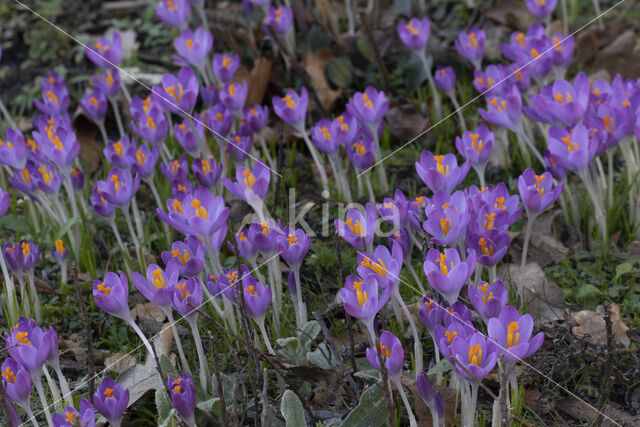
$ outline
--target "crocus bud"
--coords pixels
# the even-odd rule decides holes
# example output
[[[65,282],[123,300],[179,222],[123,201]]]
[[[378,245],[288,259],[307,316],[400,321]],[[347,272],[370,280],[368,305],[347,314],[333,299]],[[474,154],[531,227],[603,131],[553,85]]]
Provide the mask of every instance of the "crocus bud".
[[[273,97],[272,101],[274,110],[277,116],[291,126],[297,129],[304,127],[304,122],[308,104],[308,91],[303,87],[299,96],[294,90],[287,91],[286,97]]]
[[[555,202],[562,192],[565,182],[561,182],[553,188],[553,178],[551,174],[546,172],[540,175],[536,174],[533,169],[529,168],[518,178],[518,187],[522,201],[528,212],[537,214]]]
[[[128,390],[121,385],[116,383],[110,377],[105,377],[93,395],[93,404],[100,414],[104,416],[112,425],[119,425],[128,404],[130,395]]]
[[[6,213],[7,212],[10,205],[10,195],[7,191],[6,193],[0,186],[0,218],[2,218]]]
[[[455,90],[456,78],[455,72],[453,68],[449,66],[445,67],[438,67],[435,72],[434,80],[436,87],[445,93],[449,94],[453,94]]]
[[[416,18],[412,18],[409,22],[402,21],[397,24],[397,32],[401,40],[406,46],[415,51],[422,51],[426,46],[430,33],[430,20],[425,16],[420,20]]]
[[[2,386],[5,390],[8,397],[22,408],[29,408],[29,400],[31,392],[31,381],[30,376],[26,369],[12,358],[7,358],[2,365],[0,374],[2,381]]]
[[[99,67],[104,68],[117,68],[120,64],[122,56],[122,41],[119,33],[117,31],[113,33],[112,42],[101,36],[93,46],[89,45],[85,46],[85,53],[92,62]]]
[[[127,277],[123,271],[119,271],[119,275],[112,272],[107,272],[103,281],[95,280],[93,284],[93,296],[97,306],[104,311],[114,316],[127,321],[131,319],[131,315],[128,305],[128,297],[129,287]]]
[[[366,348],[366,355],[367,359],[372,366],[377,369],[381,369],[379,360],[378,351],[380,351],[389,376],[394,377],[399,376],[401,372],[404,355],[402,345],[399,339],[389,331],[384,331],[380,337],[379,344],[373,348]]]
[[[206,59],[210,50],[213,45],[213,37],[210,32],[201,27],[194,32],[188,29],[183,29],[178,37],[174,41],[174,47],[182,59],[186,62],[197,67],[201,66]]]
[[[224,84],[231,82],[240,64],[240,57],[236,54],[223,54],[215,53],[212,62],[213,69],[216,79]]]
[[[158,19],[168,25],[178,27],[184,27],[189,16],[190,8],[189,0],[161,0],[156,7],[156,15]]]
[[[176,409],[181,417],[186,421],[189,426],[195,426],[194,415],[196,400],[195,390],[192,378],[189,374],[185,373],[181,376],[167,379],[167,386],[170,391],[170,397]]]

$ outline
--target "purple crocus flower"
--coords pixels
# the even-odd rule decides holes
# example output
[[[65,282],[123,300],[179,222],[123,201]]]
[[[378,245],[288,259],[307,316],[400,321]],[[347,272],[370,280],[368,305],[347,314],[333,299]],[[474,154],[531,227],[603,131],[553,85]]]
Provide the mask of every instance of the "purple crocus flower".
[[[39,165],[32,176],[34,185],[40,190],[48,194],[57,194],[63,181],[63,177],[59,174],[54,166],[43,163]]]
[[[52,118],[47,122],[48,124],[33,132],[34,139],[40,144],[43,153],[49,160],[62,168],[66,167],[75,160],[80,150],[80,145],[74,133],[66,128],[60,126],[56,127],[55,120]]]
[[[182,374],[184,375],[173,378],[169,377],[167,380],[167,386],[170,391],[170,397],[177,411],[189,426],[195,426],[194,414],[196,402],[196,395],[193,381],[190,375],[186,373]]]
[[[456,137],[455,145],[459,153],[474,167],[484,168],[491,155],[495,140],[495,135],[483,123],[473,131],[465,131],[461,137]]]
[[[433,208],[424,209],[428,218],[423,224],[423,229],[432,236],[431,242],[440,245],[450,245],[460,240],[466,230],[470,217],[470,213],[466,194],[462,191],[457,191],[451,196],[443,192],[435,193],[432,203],[435,201]]]
[[[458,338],[466,338],[472,330],[467,324],[453,318],[448,325],[438,325],[435,327],[433,332],[434,340],[443,356],[451,361],[452,355],[452,345],[456,340]]]
[[[68,249],[64,246],[64,242],[60,239],[56,239],[55,242],[55,248],[52,249],[50,253],[51,253],[52,257],[61,263],[67,260],[69,254]]]
[[[117,207],[116,205],[106,200],[98,187],[95,187],[92,192],[90,198],[90,202],[94,210],[100,215],[104,217],[111,217],[114,213]]]
[[[227,146],[230,155],[236,163],[243,163],[247,157],[251,149],[252,142],[252,138],[249,136],[244,136],[239,133],[237,133],[230,138],[230,142]]]
[[[222,170],[222,164],[218,164],[214,158],[210,158],[208,159],[195,159],[192,161],[191,168],[192,172],[199,184],[210,189],[213,188],[220,177]]]
[[[437,67],[434,77],[434,81],[437,88],[445,93],[449,94],[453,94],[455,90],[456,78],[455,72],[452,66],[445,67]]]
[[[587,167],[597,153],[599,145],[599,140],[595,138],[591,138],[587,129],[581,122],[568,131],[562,128],[552,126],[549,130],[549,137],[547,144],[550,153],[554,160],[564,169],[575,171],[579,171]]]
[[[474,308],[487,324],[490,318],[498,317],[508,300],[508,294],[505,288],[504,283],[500,280],[496,280],[491,286],[486,280],[476,285],[470,284],[467,289],[469,299]]]
[[[323,118],[317,122],[315,126],[311,130],[311,139],[315,146],[321,151],[327,153],[334,153],[338,150],[340,143],[337,138],[337,128],[340,124],[336,121],[327,118]]]
[[[112,425],[119,425],[123,415],[128,405],[130,394],[128,389],[115,382],[109,377],[105,377],[97,389],[92,398],[93,404],[100,414],[104,416]]]
[[[225,187],[232,193],[249,204],[258,212],[262,212],[262,206],[263,200],[269,188],[270,176],[270,169],[261,161],[257,161],[252,170],[243,166],[239,166],[236,170],[236,183],[223,177],[222,181]]]
[[[114,316],[127,321],[132,320],[130,311],[128,305],[128,298],[129,288],[127,276],[123,271],[119,271],[119,273],[107,272],[103,281],[97,280],[93,281],[93,294],[94,300],[97,306],[104,311]]]
[[[468,33],[460,32],[454,43],[456,51],[463,57],[471,62],[477,70],[480,69],[481,63],[485,48],[486,38],[486,32],[473,27]]]
[[[81,192],[82,191],[84,187],[85,177],[83,171],[75,167],[73,167],[71,171],[71,181],[73,189],[77,192]]]
[[[349,143],[345,146],[347,156],[356,168],[361,170],[365,170],[369,168],[373,165],[376,153],[375,143],[371,134],[366,128],[360,128],[357,133],[353,141]]]
[[[385,198],[381,204],[376,204],[376,208],[380,216],[396,228],[402,228],[410,226],[409,209],[409,203],[404,194],[400,189],[396,189],[394,193],[394,198]]]
[[[419,310],[419,316],[421,321],[426,328],[431,332],[435,329],[435,327],[442,324],[442,320],[444,311],[439,303],[433,299],[427,296],[422,299]]]
[[[224,84],[230,83],[232,80],[240,64],[240,58],[238,54],[231,54],[227,53],[223,54],[215,53],[212,62],[213,70],[217,80]]]
[[[586,110],[589,101],[590,89],[590,84],[587,76],[583,73],[579,73],[576,77],[573,84],[565,80],[557,80],[550,86],[544,86],[540,94],[532,94],[530,98],[530,107],[525,107],[524,111],[530,118],[547,123],[558,123],[568,125],[572,125],[581,120]]]
[[[555,202],[562,192],[565,182],[561,182],[553,188],[553,178],[551,174],[547,172],[540,175],[536,174],[533,169],[529,168],[518,178],[518,187],[521,198],[528,212],[533,213],[537,213],[542,211]]]
[[[186,238],[184,242],[178,241],[172,242],[171,251],[162,251],[162,259],[168,267],[172,260],[177,267],[180,275],[190,277],[199,275],[204,267],[204,258],[207,250],[197,237],[191,235]]]
[[[109,98],[113,99],[117,96],[120,91],[121,85],[121,81],[118,69],[107,69],[100,74],[93,77],[93,81],[94,85],[98,88]]]
[[[243,116],[246,121],[251,127],[254,132],[258,133],[262,131],[265,127],[267,123],[269,116],[269,108],[265,105],[261,105],[257,104],[252,107],[244,107],[243,112]]]
[[[120,206],[124,206],[128,204],[135,195],[138,189],[140,182],[140,176],[136,174],[135,179],[129,170],[121,170],[117,168],[112,168],[109,172],[106,180],[97,182],[97,187],[100,192],[101,196],[111,203]]]
[[[40,246],[34,242],[30,242],[23,240],[18,243],[23,255],[22,260],[23,265],[22,266],[23,270],[27,271],[32,270],[39,257],[41,250]]]
[[[473,315],[470,309],[465,305],[459,301],[457,301],[447,308],[443,308],[442,324],[447,328],[451,322],[456,321],[462,323],[467,329],[467,333],[472,333],[476,330],[473,325]]]
[[[525,4],[530,13],[540,20],[545,20],[552,13],[555,8],[557,4],[557,0],[525,0]]]
[[[24,259],[23,252],[20,244],[5,243],[3,247],[3,252],[4,258],[11,270],[18,275],[22,274]]]
[[[209,241],[213,233],[225,224],[229,214],[228,208],[224,206],[224,199],[220,196],[214,197],[209,190],[203,187],[199,187],[192,192],[186,195],[182,201],[177,199],[167,200],[168,214],[162,210],[157,209],[158,216],[165,222],[177,230],[187,235],[192,234],[202,238],[205,241]]]
[[[477,69],[474,72],[474,76],[473,85],[476,90],[482,94],[488,96],[492,96],[497,95],[501,96],[510,89],[510,79],[505,80],[509,74],[507,67],[503,64],[490,64],[485,70]]]
[[[429,189],[434,192],[442,191],[449,193],[462,182],[469,170],[470,166],[469,162],[465,162],[462,166],[458,166],[457,160],[454,154],[448,153],[445,155],[435,155],[426,150],[421,153],[419,161],[415,163],[416,170],[419,176]]]
[[[10,186],[26,194],[31,195],[36,188],[34,184],[32,179],[32,175],[36,170],[36,165],[32,161],[28,160],[25,166],[22,170],[14,170],[13,175],[9,178],[9,182]]]
[[[403,43],[409,48],[415,51],[422,51],[426,46],[430,33],[430,20],[425,16],[420,20],[416,18],[412,18],[409,22],[402,21],[398,23],[397,28],[398,35]]]
[[[130,141],[128,137],[124,136],[116,141],[109,141],[107,145],[103,150],[103,154],[108,161],[116,167],[123,169],[128,169],[131,167],[132,159],[126,155],[127,150],[130,146],[134,147],[135,152],[136,142],[133,138]]]
[[[470,187],[469,194],[470,199],[474,207],[474,212],[479,212],[484,204],[492,207],[494,212],[505,211],[507,215],[509,225],[514,224],[519,218],[521,213],[520,200],[517,195],[510,195],[506,186],[504,183],[499,183],[495,188],[485,187],[479,189],[473,185]]]
[[[510,76],[507,81],[505,85],[515,85],[519,89],[522,94],[528,91],[531,85],[531,75],[529,71],[529,68],[524,65],[527,63],[512,63],[509,67],[508,71]]]
[[[30,376],[26,369],[12,358],[7,358],[2,365],[0,374],[1,382],[3,388],[10,399],[28,412],[30,407],[29,401],[31,393],[31,381]]]
[[[566,69],[570,64],[573,59],[574,55],[575,38],[571,35],[567,36],[560,34],[556,34],[552,37],[553,49],[551,53],[553,65],[557,67]]]
[[[366,348],[366,355],[367,359],[372,366],[377,369],[381,369],[378,353],[379,350],[380,352],[389,376],[396,377],[401,374],[404,355],[402,344],[398,338],[389,331],[385,331],[381,333],[379,344],[373,348]]]
[[[545,167],[548,172],[551,173],[554,179],[559,181],[563,179],[566,175],[567,171],[558,164],[555,159],[548,150],[545,150],[543,154],[545,162]]]
[[[186,119],[181,123],[174,124],[174,134],[180,145],[190,154],[195,157],[200,151],[199,140],[204,140],[204,131],[205,129],[204,122],[201,115],[195,114],[195,120],[193,120],[193,127],[189,122],[190,119]],[[196,132],[192,131],[195,126]]]
[[[333,222],[338,234],[348,243],[356,249],[364,249],[363,244],[367,247],[371,245],[374,237],[376,216],[375,210],[372,204],[367,203],[365,207],[365,215],[359,209],[353,208],[348,210],[344,221],[337,219]]]
[[[299,96],[294,90],[288,90],[285,97],[273,97],[272,102],[274,110],[277,116],[288,124],[297,129],[304,126],[305,117],[308,105],[308,91],[303,86]]]
[[[171,182],[175,182],[184,183],[187,179],[189,169],[187,160],[185,155],[181,155],[179,159],[174,159],[169,162],[169,164],[161,163],[160,168],[162,174]]]
[[[39,383],[42,372],[42,366],[49,356],[51,347],[50,331],[41,329],[34,319],[27,319],[21,316],[17,325],[10,329],[10,335],[5,335],[8,355],[26,369],[33,383]]]
[[[146,144],[142,144],[136,148],[132,145],[126,150],[126,156],[131,165],[131,170],[143,179],[151,177],[155,171],[156,164],[159,156],[159,149],[157,145],[153,145],[151,149]]]
[[[200,90],[201,97],[205,104],[210,107],[216,105],[219,99],[219,93],[217,87],[212,84],[205,85]]]
[[[5,133],[5,138],[4,142],[0,137],[0,164],[6,165],[18,170],[25,168],[27,157],[27,147],[21,131],[15,129],[8,128]]]
[[[511,306],[506,306],[502,310],[497,318],[493,318],[489,319],[487,329],[489,337],[497,343],[506,361],[512,363],[526,358],[530,356],[538,350],[544,341],[544,333],[540,332],[532,337],[533,325],[533,318],[528,314],[520,315],[515,307]]]
[[[272,27],[277,33],[283,35],[288,33],[292,27],[293,21],[293,12],[290,7],[282,6],[276,8],[272,6],[270,6],[264,19],[264,25]],[[266,33],[269,33],[268,28],[267,29]]]
[[[344,305],[345,310],[349,315],[362,321],[373,334],[373,321],[378,312],[383,308],[390,298],[392,287],[386,286],[386,282],[380,277],[375,275],[368,275],[363,278],[351,275],[346,278],[344,287],[339,290],[339,296]]]
[[[478,262],[485,266],[492,266],[497,264],[504,256],[509,248],[510,238],[506,232],[495,230],[483,235],[473,234],[468,237],[468,244],[478,254]]]
[[[281,233],[279,233],[276,239],[276,247],[283,259],[292,267],[297,266],[301,264],[309,249],[311,244],[311,238],[306,234],[302,228],[298,229],[294,229],[287,226],[283,228]]]
[[[388,111],[389,103],[386,96],[383,91],[379,91],[369,85],[364,92],[358,92],[354,94],[347,105],[347,110],[357,118],[361,122],[371,126],[377,126],[382,120]]]
[[[213,44],[213,37],[210,32],[200,26],[195,32],[194,32],[189,29],[183,29],[180,33],[179,37],[174,40],[174,46],[179,55],[184,59],[184,61],[196,67],[201,67],[206,60],[209,52]]]
[[[168,124],[161,107],[157,103],[153,103],[142,111],[136,111],[132,113],[134,120],[131,121],[131,127],[136,134],[145,140],[152,144],[158,144],[163,142],[168,130]],[[132,110],[134,105],[132,102]]]
[[[69,106],[70,100],[68,91],[62,79],[59,83],[57,80],[54,84],[46,84],[43,81],[42,90],[42,95],[43,101],[37,100],[39,99],[34,100],[34,104],[40,112],[49,115],[57,115],[66,113]],[[51,79],[55,79],[52,75]]]
[[[120,64],[122,56],[122,41],[119,33],[115,31],[112,36],[112,42],[105,37],[100,37],[93,46],[89,45],[85,46],[85,53],[88,59],[92,61],[96,66],[107,69],[113,68],[117,68]]]
[[[191,113],[194,107],[198,97],[199,85],[197,77],[190,67],[186,66],[180,69],[177,77],[169,73],[165,73],[162,77],[162,87],[156,86],[153,87],[152,95],[158,103],[168,110],[178,115]]]
[[[517,133],[521,131],[521,122],[522,104],[520,92],[517,88],[513,87],[510,91],[507,91],[503,97],[495,95],[488,97],[488,110],[479,109],[478,111],[484,120],[492,124],[504,127]]]
[[[172,299],[171,288],[177,284],[179,275],[179,267],[177,263],[169,261],[165,270],[155,264],[150,264],[147,269],[146,274],[146,278],[137,272],[133,273],[132,281],[137,289],[151,302],[166,312],[171,309]]]
[[[69,406],[65,407],[62,414],[57,413],[52,415],[52,419],[54,427],[74,427],[78,426],[87,427],[95,427],[95,412],[92,404],[86,399],[81,399],[78,410]]]
[[[247,237],[248,233],[247,227],[243,227],[234,235],[237,248],[241,257],[248,260],[255,260],[257,253],[258,249],[252,240]]]
[[[212,130],[215,136],[224,138],[228,135],[233,124],[234,120],[234,116],[233,112],[226,108],[223,103],[220,103],[205,112],[205,118],[208,128]]]
[[[400,277],[400,273],[403,263],[403,257],[402,250],[399,244],[393,241],[391,252],[385,245],[378,245],[373,254],[369,254],[358,252],[357,261],[358,265],[357,270],[358,274],[362,277],[373,274],[377,275],[387,280],[387,286],[395,287],[399,283]]]
[[[272,294],[270,287],[254,279],[253,277],[247,275],[242,278],[243,293],[247,311],[248,314],[259,321],[264,319],[266,312],[271,304]]]
[[[168,25],[181,28],[184,27],[189,16],[190,8],[189,0],[161,0],[156,7],[156,17],[163,22]]]
[[[453,248],[447,249],[442,253],[436,249],[431,248],[427,253],[426,259],[424,263],[424,269],[428,282],[434,290],[440,293],[449,304],[454,304],[458,297],[460,291],[475,269],[477,259],[475,251],[468,251],[467,261],[462,262],[457,250]]]
[[[274,251],[278,234],[276,226],[272,219],[267,219],[267,220],[260,222],[256,219],[249,227],[247,235],[248,239],[252,241],[260,252],[267,255]]]
[[[203,293],[202,286],[198,277],[190,277],[192,278],[180,280],[172,289],[171,288],[173,305],[176,310],[181,316],[190,321],[195,321],[198,315],[198,311],[196,309],[202,305],[203,297]]]
[[[464,338],[459,337],[453,341],[451,348],[452,356],[456,363],[454,365],[458,373],[466,380],[476,384],[480,382],[487,374],[492,371],[497,361],[498,351],[496,344],[492,340],[487,340],[482,333],[477,332]]]

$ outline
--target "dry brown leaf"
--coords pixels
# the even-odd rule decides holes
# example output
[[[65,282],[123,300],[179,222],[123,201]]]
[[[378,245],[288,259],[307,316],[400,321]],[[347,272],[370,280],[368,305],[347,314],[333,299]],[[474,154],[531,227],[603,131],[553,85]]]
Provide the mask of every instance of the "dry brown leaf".
[[[88,165],[88,170],[84,171],[86,175],[91,175],[99,169],[101,162],[102,144],[98,141],[99,135],[99,128],[85,116],[82,114],[77,114],[73,121],[73,126],[77,139],[80,144],[80,151],[79,155],[82,163]]]
[[[311,83],[325,111],[329,111],[333,103],[341,94],[342,90],[334,90],[330,87],[325,74],[326,67],[334,58],[333,51],[329,48],[307,53],[304,58],[304,67],[311,79]]]
[[[521,31],[526,31],[535,20],[535,19],[528,11],[523,3],[523,2],[515,0],[498,1],[496,5],[485,10],[485,17],[503,26],[514,28]]]
[[[606,324],[603,316],[604,310],[603,306],[597,306],[596,311],[586,310],[582,310],[571,315],[573,322],[577,325],[572,328],[572,332],[578,337],[589,336],[596,342],[602,345],[607,345]],[[610,305],[613,338],[615,344],[620,344],[627,348],[630,346],[630,340],[627,335],[628,327],[621,318],[619,305],[614,303]]]
[[[136,358],[127,353],[119,352],[105,359],[104,363],[106,369],[116,372],[117,374],[121,374],[136,365]]]
[[[640,241],[636,240],[633,241],[628,244],[626,251],[629,255],[639,255],[640,253]]]
[[[420,398],[416,398],[419,396],[416,381],[408,376],[402,375],[401,380],[402,385],[409,390],[412,395],[416,396],[415,403],[415,415],[420,426],[429,427],[433,426],[431,413],[429,409]],[[453,425],[455,421],[456,409],[456,393],[452,388],[438,385],[434,385],[434,391],[439,392],[442,396],[445,408],[445,425]]]
[[[389,131],[391,136],[406,140],[413,138],[425,130],[430,123],[429,119],[419,114],[411,104],[404,104],[400,106],[389,108],[386,120],[388,124]]]
[[[552,322],[563,318],[562,312],[564,305],[564,295],[558,286],[550,282],[543,271],[537,263],[531,263],[526,265],[522,279],[524,284],[525,294],[525,298],[528,302],[528,310],[536,319],[542,322]],[[500,268],[498,276],[502,279],[511,282],[516,287],[521,279],[520,266],[515,264],[508,264]]]
[[[633,78],[640,73],[640,39],[636,36],[632,30],[627,30],[621,34],[609,45],[599,52],[596,56],[593,69],[606,69],[611,75],[620,73],[623,77]]]
[[[87,359],[87,350],[79,345],[75,340],[79,338],[77,334],[72,334],[68,340],[59,335],[59,348],[62,350],[69,350],[73,355],[76,361],[82,362]]]
[[[246,79],[248,86],[248,93],[246,103],[249,106],[261,103],[266,91],[267,85],[271,77],[273,61],[267,58],[257,58],[254,62],[254,68],[250,71],[242,65],[238,70],[233,80],[238,82]]]
[[[336,14],[334,9],[334,5],[330,4],[330,0],[316,0],[317,9],[320,13],[321,17],[322,26],[330,32],[332,33],[335,38],[336,38],[340,35],[338,23],[336,18]]]
[[[162,380],[152,358],[148,358],[147,364],[142,365],[138,364],[131,367],[117,378],[116,382],[124,387],[129,389],[130,397],[128,406],[130,406],[143,396],[148,391],[164,387]]]
[[[134,308],[130,311],[134,319],[140,318],[141,319],[147,319],[152,320],[156,322],[163,322],[166,317],[165,313],[157,307],[157,306],[150,302],[136,304]]]

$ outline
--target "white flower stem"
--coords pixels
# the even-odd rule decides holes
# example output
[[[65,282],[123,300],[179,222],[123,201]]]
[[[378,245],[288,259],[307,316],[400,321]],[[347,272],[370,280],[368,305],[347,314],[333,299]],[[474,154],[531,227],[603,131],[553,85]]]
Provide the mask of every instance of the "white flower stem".
[[[128,212],[129,206],[127,205],[122,207],[122,211],[125,217],[126,222],[133,242],[136,250],[136,254],[140,267],[144,266],[143,265],[142,258],[140,252],[140,245],[138,240],[136,236],[136,232],[133,226],[130,215],[129,210]]]
[[[191,375],[191,371],[183,349],[180,337],[173,316],[171,306],[166,311],[166,313],[176,345],[181,363],[184,371]]]
[[[198,356],[200,370],[199,375],[201,386],[205,393],[205,395],[208,395],[207,386],[208,371],[207,360],[202,346],[202,342],[198,328],[196,318],[188,318],[187,320],[191,328],[193,337],[194,339]]]
[[[408,321],[413,334],[414,342],[414,352],[415,366],[416,378],[419,373],[422,372],[423,365],[422,348],[420,338],[412,316],[407,307],[401,296],[397,284],[392,292],[393,296],[397,301],[402,309]]]
[[[518,283],[518,294],[520,297],[521,305],[524,305],[524,275],[526,264],[529,242],[531,234],[533,224],[537,216],[537,213],[533,213],[527,210],[527,221],[524,238],[522,253],[521,257],[520,274],[520,279]]]
[[[442,119],[441,103],[440,96],[437,89],[432,75],[431,68],[428,63],[425,50],[421,50],[418,54],[423,64],[424,69],[433,98],[434,107],[437,121]]]
[[[376,167],[379,177],[380,186],[383,192],[388,191],[389,187],[385,166],[381,163],[382,159],[382,154],[378,132],[378,125],[369,125],[369,129],[373,137],[374,143],[376,149],[375,153]]]
[[[233,333],[237,335],[237,327],[234,308],[233,305],[226,296],[222,298],[224,307],[225,317],[230,328]]]
[[[453,105],[461,125],[463,132],[467,130],[467,128],[465,120],[463,115],[462,110],[456,96],[454,91],[452,90],[448,95]]]
[[[155,353],[150,343],[142,331],[138,326],[133,319],[134,318],[131,318],[127,320],[127,322],[134,330],[139,337],[140,337],[148,352],[150,357],[155,358]]]
[[[73,406],[72,394],[67,380],[60,368],[59,361],[56,359],[52,364],[58,378],[61,388],[62,392],[62,396],[68,406]]]
[[[411,262],[409,258],[406,263],[407,267],[409,270],[421,291],[421,295],[425,295],[426,293],[421,281],[418,276],[416,271]]]
[[[26,317],[30,317],[31,309],[29,302],[29,298],[27,294],[26,288],[22,272],[17,275],[18,277],[18,283],[19,283],[21,299],[23,308],[23,312]]]
[[[97,125],[100,131],[105,147],[108,145],[108,138],[104,124],[104,120],[100,120],[95,122]]]
[[[264,154],[271,169],[275,169],[276,166],[274,161],[266,144],[266,141],[263,134],[259,132],[258,136],[259,142],[262,150]]]
[[[125,136],[125,132],[123,124],[119,110],[115,98],[109,98],[109,101],[111,104],[117,124],[121,138]]]
[[[436,364],[437,366],[440,362],[441,357],[439,348],[436,342],[436,339],[434,333],[430,330],[430,335],[432,339],[434,346],[434,351]],[[436,377],[435,384],[440,385],[442,382],[443,376],[442,372],[437,372]]]
[[[296,285],[297,312],[298,314],[298,328],[302,328],[307,322],[307,311],[306,306],[302,298],[302,290],[300,278],[300,264],[292,267],[294,274]]]
[[[411,427],[417,427],[417,423],[409,402],[400,380],[395,376],[390,376],[390,378],[393,382],[397,389],[401,397],[406,410],[408,414]]]
[[[139,242],[142,243],[144,240],[144,230],[143,226],[140,212],[137,205],[136,197],[134,196],[131,201],[131,205],[133,214],[134,221]]]
[[[32,382],[36,389],[44,411],[48,426],[53,426],[52,418],[41,381],[41,372],[32,375]]]
[[[365,181],[368,190],[370,202],[375,206],[375,197],[369,173],[364,173]]]
[[[39,427],[39,423],[37,421],[35,416],[32,411],[30,407],[27,402],[27,406],[23,408],[27,416],[27,417],[32,423],[34,427]]]
[[[31,297],[30,300],[30,304],[33,304],[35,314],[37,322],[41,322],[42,319],[40,301],[35,284],[34,274],[33,270],[29,270],[28,273],[29,284]]]
[[[302,134],[304,140],[320,175],[321,180],[324,192],[326,190],[326,194],[330,194],[329,190],[328,181],[326,174],[325,167],[315,147],[309,138],[303,126],[299,130]]]
[[[254,319],[258,325],[262,336],[266,346],[269,353],[275,355],[275,353],[270,343],[270,341],[266,331],[264,322],[265,318],[264,315],[262,316]]]
[[[0,250],[0,265],[4,279],[5,287],[6,289],[5,296],[8,309],[7,318],[9,320],[9,324],[12,325],[16,324],[18,320],[18,316],[16,304],[15,289],[15,285],[12,277],[9,273],[6,264],[2,250]]]
[[[55,407],[57,412],[62,412],[63,409],[62,404],[62,399],[60,395],[60,392],[54,380],[51,376],[46,366],[43,366],[43,371],[51,392]]]

